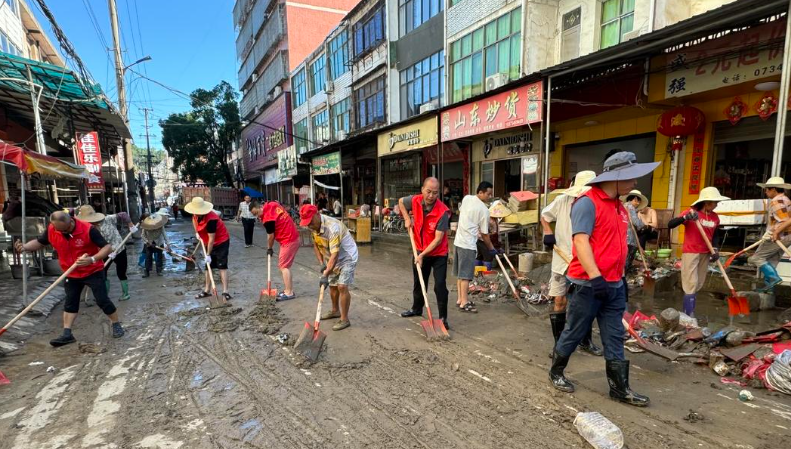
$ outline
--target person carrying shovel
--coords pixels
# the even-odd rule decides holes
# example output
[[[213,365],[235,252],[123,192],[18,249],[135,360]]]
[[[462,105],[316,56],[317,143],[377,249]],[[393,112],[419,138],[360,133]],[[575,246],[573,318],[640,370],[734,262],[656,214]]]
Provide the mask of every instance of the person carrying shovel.
[[[696,221],[701,224],[709,241],[716,248],[714,241],[714,236],[720,222],[718,214],[714,210],[719,202],[731,199],[721,195],[716,187],[706,187],[700,191],[699,198],[692,204],[691,208],[685,211],[678,217],[671,219],[668,223],[668,228],[673,229],[683,224],[685,228],[681,268],[682,288],[684,292],[683,305],[684,313],[693,318],[696,304],[696,295],[704,286],[710,262],[715,261],[720,257],[718,253],[711,254],[707,245],[697,228]]]
[[[636,186],[636,180],[652,172],[661,162],[638,163],[633,152],[616,152],[603,163],[603,172],[587,184],[592,187],[574,202],[571,210],[573,253],[567,276],[571,284],[566,326],[556,344],[548,379],[557,390],[570,393],[574,392],[574,386],[565,376],[564,371],[571,355],[589,331],[593,319],[597,320],[600,329],[606,363],[606,374],[610,388],[610,398],[636,406],[645,406],[649,404],[649,398],[632,391],[629,385],[629,361],[625,359],[623,339],[624,328],[622,322],[629,288],[624,278],[627,249],[628,214],[619,197],[628,193]]]
[[[766,232],[761,243],[753,255],[747,259],[749,263],[759,268],[764,277],[764,286],[755,290],[761,292],[769,292],[783,280],[777,272],[776,268],[785,250],[776,242],[780,242],[787,247],[791,244],[791,221],[790,217],[791,211],[791,201],[786,194],[786,190],[791,188],[791,184],[786,183],[782,177],[772,177],[765,183],[756,184],[763,188],[766,196],[770,199],[769,216]]]
[[[57,347],[77,342],[72,333],[72,327],[79,311],[80,297],[85,285],[92,290],[96,303],[112,322],[112,337],[121,338],[125,332],[120,322],[116,307],[109,297],[105,283],[103,260],[113,251],[113,247],[107,242],[98,229],[83,221],[71,218],[67,212],[58,211],[51,214],[47,230],[37,238],[26,243],[16,241],[15,248],[18,252],[35,252],[50,244],[58,254],[60,267],[66,273],[73,264],[77,266],[66,279],[64,286],[66,296],[63,315],[63,334],[49,342],[52,346]]]
[[[213,210],[213,204],[206,201],[201,197],[195,197],[184,207],[185,211],[193,216],[192,220],[194,228],[205,248],[206,262],[211,269],[219,270],[223,290],[222,295],[225,300],[233,299],[228,292],[228,258],[230,242],[230,237],[226,227],[220,218]],[[196,300],[212,296],[212,281],[210,272],[206,269],[205,276],[205,284],[201,292],[195,296]]]
[[[275,297],[276,301],[290,300],[295,298],[291,273],[290,269],[300,246],[298,233],[295,223],[282,205],[275,201],[270,201],[263,205],[255,201],[250,204],[250,212],[256,217],[262,221],[268,235],[267,257],[274,257],[274,241],[278,242],[280,246],[278,261],[278,268],[280,269],[285,289]]]
[[[586,184],[597,176],[595,172],[586,170],[578,173],[567,190],[563,194],[558,196],[542,210],[540,219],[544,230],[544,245],[552,252],[551,273],[549,289],[549,296],[553,298],[554,304],[554,310],[549,316],[555,345],[566,324],[567,294],[569,290],[569,282],[566,275],[572,252],[572,235],[571,212],[572,206],[575,200],[590,189]],[[591,326],[579,345],[582,350],[596,356],[601,356],[604,351],[593,342]],[[552,222],[556,223],[554,232],[550,226]]]
[[[167,216],[155,213],[147,217],[141,222],[143,243],[146,254],[145,270],[142,278],[148,278],[155,261],[156,263],[156,272],[157,276],[161,276],[163,271],[164,261],[163,246],[170,252],[171,248],[164,227],[168,220]]]

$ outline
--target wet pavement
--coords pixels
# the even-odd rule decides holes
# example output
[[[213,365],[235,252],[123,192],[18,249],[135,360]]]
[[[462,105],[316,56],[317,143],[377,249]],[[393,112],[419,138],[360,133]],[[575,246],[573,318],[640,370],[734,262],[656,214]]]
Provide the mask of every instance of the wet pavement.
[[[128,335],[112,340],[108,322],[95,307],[83,310],[73,329],[82,344],[53,349],[46,342],[59,332],[59,317],[54,312],[22,349],[0,359],[0,368],[13,382],[0,388],[0,448],[157,447],[161,448],[380,447],[536,447],[553,448],[588,447],[571,424],[577,411],[599,411],[622,429],[630,448],[781,448],[791,439],[791,397],[753,388],[754,401],[738,401],[740,387],[722,384],[712,370],[683,361],[669,362],[649,354],[630,354],[632,388],[651,397],[652,406],[640,410],[608,400],[603,359],[579,353],[572,356],[567,373],[578,389],[572,396],[555,391],[546,380],[552,339],[545,314],[528,317],[507,299],[478,304],[479,314],[450,310],[451,342],[428,343],[417,318],[403,319],[398,313],[411,305],[411,270],[408,257],[363,245],[352,295],[351,328],[337,333],[330,330],[332,322],[322,322],[321,329],[328,334],[319,362],[307,366],[292,346],[304,325],[315,313],[318,284],[317,264],[311,248],[301,248],[293,269],[298,299],[284,303],[258,302],[259,292],[266,282],[265,234],[257,228],[254,248],[243,248],[240,225],[226,221],[232,235],[230,267],[232,307],[207,311],[205,301],[193,299],[203,282],[199,271],[187,273],[168,256],[165,275],[142,280],[136,268],[130,269],[131,301],[118,304]],[[659,311],[668,305],[680,306],[680,298],[662,293],[653,299],[633,295],[632,304],[644,311]],[[715,322],[728,315],[720,298],[713,296],[699,299],[699,312]],[[178,222],[167,230],[174,247],[190,235],[188,222]],[[771,311],[752,314],[756,325],[771,321]],[[272,269],[276,286],[281,287],[279,271]],[[114,280],[110,297],[121,295]]]

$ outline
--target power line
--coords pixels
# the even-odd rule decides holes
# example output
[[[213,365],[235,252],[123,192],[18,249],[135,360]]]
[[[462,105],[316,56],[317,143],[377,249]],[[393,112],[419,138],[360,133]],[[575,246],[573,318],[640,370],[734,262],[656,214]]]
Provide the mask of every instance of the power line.
[[[188,100],[192,99],[190,95],[183,92],[179,90],[166,85],[160,82],[150,78],[130,68],[127,69],[127,70],[134,73],[139,76],[139,77],[158,85]]]

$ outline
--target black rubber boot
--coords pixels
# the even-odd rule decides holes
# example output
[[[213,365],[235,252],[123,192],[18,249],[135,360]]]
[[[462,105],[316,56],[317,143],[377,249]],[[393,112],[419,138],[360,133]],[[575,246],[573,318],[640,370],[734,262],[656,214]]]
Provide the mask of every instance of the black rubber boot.
[[[580,342],[579,347],[583,351],[595,356],[603,356],[603,350],[599,347],[595,345],[592,339],[592,329],[588,331],[588,332],[584,339]]]
[[[553,347],[549,354],[549,358],[553,358],[554,348],[565,326],[566,320],[566,312],[554,312],[549,315],[552,333],[553,334],[554,342]]]
[[[629,361],[625,360],[608,360],[606,363],[606,373],[610,389],[610,397],[621,402],[640,407],[644,407],[650,404],[650,399],[646,396],[641,395],[631,390],[629,386]]]
[[[564,370],[568,363],[570,357],[564,357],[555,352],[553,355],[553,360],[551,368],[549,372],[549,378],[555,388],[566,393],[573,393],[575,390],[574,385],[564,376]]]

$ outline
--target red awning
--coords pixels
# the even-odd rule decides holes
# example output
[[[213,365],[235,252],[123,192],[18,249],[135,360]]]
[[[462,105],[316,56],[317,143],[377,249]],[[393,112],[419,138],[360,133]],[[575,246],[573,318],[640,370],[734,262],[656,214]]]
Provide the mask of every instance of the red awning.
[[[40,154],[36,152],[25,150],[19,147],[0,140],[0,161],[12,164],[19,168],[19,170],[28,174],[28,175],[36,173],[42,176],[47,177],[82,179],[89,179],[89,172],[82,166],[65,162],[53,157]]]

